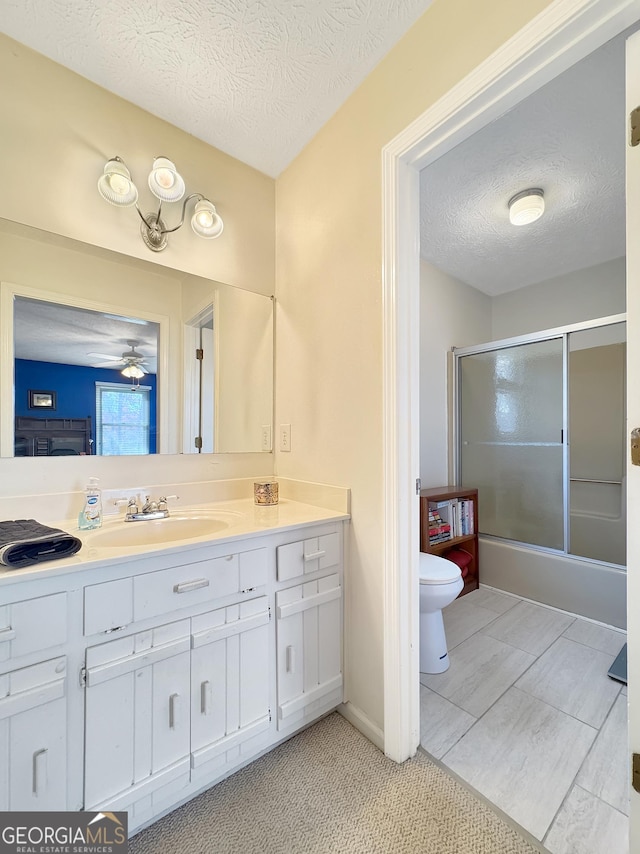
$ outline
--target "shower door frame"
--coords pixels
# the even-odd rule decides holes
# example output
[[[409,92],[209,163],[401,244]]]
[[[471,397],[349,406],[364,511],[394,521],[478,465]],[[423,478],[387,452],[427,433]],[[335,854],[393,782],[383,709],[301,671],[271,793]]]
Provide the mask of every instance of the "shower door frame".
[[[627,568],[620,564],[612,563],[575,554],[570,551],[570,507],[569,402],[569,337],[572,333],[614,325],[618,323],[626,323],[626,312],[540,331],[461,348],[453,348],[454,368],[452,375],[452,396],[453,400],[451,442],[453,461],[454,482],[457,486],[461,486],[461,432],[460,428],[462,392],[460,378],[461,364],[459,360],[467,356],[496,351],[518,346],[556,339],[562,339],[562,437],[562,474],[563,536],[564,546],[562,550],[489,534],[482,534],[483,537],[531,549],[569,557],[615,568]]]

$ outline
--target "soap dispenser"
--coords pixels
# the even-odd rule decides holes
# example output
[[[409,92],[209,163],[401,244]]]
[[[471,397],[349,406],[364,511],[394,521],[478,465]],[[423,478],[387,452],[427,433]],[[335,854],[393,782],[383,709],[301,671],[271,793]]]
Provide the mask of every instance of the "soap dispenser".
[[[78,519],[78,526],[80,530],[90,530],[100,528],[102,524],[102,506],[101,491],[97,484],[99,479],[91,476],[85,490],[85,499],[83,509],[80,511]]]

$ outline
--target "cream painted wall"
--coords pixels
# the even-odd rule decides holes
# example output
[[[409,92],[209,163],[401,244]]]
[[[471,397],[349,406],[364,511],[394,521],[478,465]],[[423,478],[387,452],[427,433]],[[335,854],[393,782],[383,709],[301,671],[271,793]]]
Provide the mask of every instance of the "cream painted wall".
[[[273,318],[271,301],[266,298],[257,299],[255,295],[239,289],[221,288],[216,291],[214,310],[214,326],[216,345],[214,360],[216,413],[214,432],[214,447],[232,451],[237,448],[261,446],[261,427],[271,425],[273,405]],[[254,393],[243,396],[243,406],[234,405],[239,388],[251,386]],[[241,326],[233,320],[240,316],[244,319]]]
[[[277,181],[275,202],[277,259],[277,420],[292,423],[292,452],[278,457],[279,475],[348,485],[353,489],[346,619],[346,675],[348,699],[373,726],[383,727],[382,416],[381,148],[541,10],[550,0],[516,4],[506,0],[437,0]],[[0,35],[0,74],[12,84],[0,89],[0,108],[12,120],[3,127],[0,216],[177,269],[269,294],[274,292],[274,181]],[[159,146],[175,160],[189,187],[210,195],[226,223],[220,240],[198,243],[185,229],[172,237],[167,253],[150,259],[138,235],[135,212],[115,210],[101,201],[94,187],[105,160],[117,154],[125,158],[135,177],[145,175]],[[266,472],[268,455],[244,455],[232,458],[137,458],[133,461],[92,460],[92,472],[103,478],[103,486],[166,482],[173,476],[196,479]],[[39,493],[82,486],[87,473],[59,461],[4,460],[0,462],[0,482],[7,488]]]
[[[352,522],[349,539],[349,565],[346,583],[346,695],[356,714],[374,728],[383,728],[383,610],[382,329],[381,148],[541,10],[548,0],[518,4],[505,0],[437,0],[278,179],[276,189],[277,298],[276,423],[292,424],[292,451],[276,458],[279,475],[347,485],[352,489]]]
[[[421,284],[420,365],[420,473],[423,489],[448,484],[448,441],[450,413],[448,407],[448,354],[452,347],[465,347],[485,342],[491,338],[491,298],[421,260],[420,271]]]
[[[0,86],[0,110],[4,118],[2,140],[0,216],[165,266],[270,295],[274,292],[274,180],[142,110],[12,40],[0,34],[0,76],[11,85]],[[183,176],[189,192],[201,192],[215,204],[226,225],[222,237],[212,241],[196,239],[188,225],[169,238],[169,247],[162,253],[149,252],[139,236],[139,218],[134,209],[120,210],[102,201],[95,186],[107,159],[118,154],[125,160],[140,191],[141,210],[155,210],[157,202],[146,188],[146,179],[154,155],[170,156]],[[180,203],[164,207],[171,225],[180,221]]]
[[[492,339],[496,340],[624,312],[626,297],[625,258],[622,257],[576,272],[558,277],[495,297],[492,301]]]
[[[3,114],[0,217],[157,265],[159,281],[170,282],[181,271],[269,295],[275,291],[275,181],[0,34],[0,73],[6,84],[0,88],[0,109]],[[273,471],[273,454],[240,454],[80,459],[57,465],[58,460],[0,460],[0,497],[73,492],[83,488],[90,473],[100,477],[103,488],[121,488],[172,483],[270,475]],[[169,238],[169,248],[159,255],[146,249],[139,235],[139,222],[135,209],[120,210],[103,202],[95,187],[106,160],[117,154],[127,161],[144,199],[153,206],[144,184],[154,155],[170,155],[185,178],[188,189],[210,196],[226,223],[223,235],[215,241],[198,240],[187,225]],[[93,286],[114,293],[121,286],[102,281]],[[179,220],[180,210],[167,215],[171,225]],[[157,311],[157,301],[149,296],[148,310]]]

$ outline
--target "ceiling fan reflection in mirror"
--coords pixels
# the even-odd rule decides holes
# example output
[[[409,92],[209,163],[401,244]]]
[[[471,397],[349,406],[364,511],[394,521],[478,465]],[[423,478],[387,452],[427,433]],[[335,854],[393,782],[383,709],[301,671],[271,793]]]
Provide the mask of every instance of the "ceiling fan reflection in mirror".
[[[145,364],[147,360],[145,356],[135,349],[139,342],[135,340],[127,340],[126,343],[130,349],[124,352],[120,356],[98,353],[89,353],[87,356],[107,360],[96,364],[93,367],[106,367],[117,368],[121,365],[125,366],[120,371],[123,376],[134,379],[138,379],[148,373]]]

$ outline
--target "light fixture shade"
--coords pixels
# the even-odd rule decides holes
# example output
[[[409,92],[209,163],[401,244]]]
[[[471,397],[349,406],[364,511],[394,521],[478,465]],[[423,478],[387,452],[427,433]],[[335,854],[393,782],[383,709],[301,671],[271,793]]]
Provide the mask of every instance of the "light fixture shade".
[[[510,221],[512,225],[520,226],[532,223],[541,217],[545,210],[544,192],[541,189],[535,188],[522,191],[511,198],[508,204]]]
[[[98,190],[103,199],[113,205],[125,207],[134,205],[138,198],[138,191],[131,179],[130,173],[123,161],[118,158],[112,158],[105,165],[103,174],[98,181]]]
[[[221,235],[224,227],[221,217],[218,215],[215,206],[209,201],[204,199],[196,203],[191,221],[191,225],[194,232],[201,237],[211,239],[216,238]]]
[[[144,377],[144,372],[141,368],[134,364],[128,364],[121,372],[122,375],[128,378],[136,378],[138,379]]]
[[[184,195],[185,191],[185,182],[177,171],[173,162],[164,157],[156,157],[153,162],[153,166],[148,179],[148,184],[151,191],[160,201],[173,202],[180,200]]]

